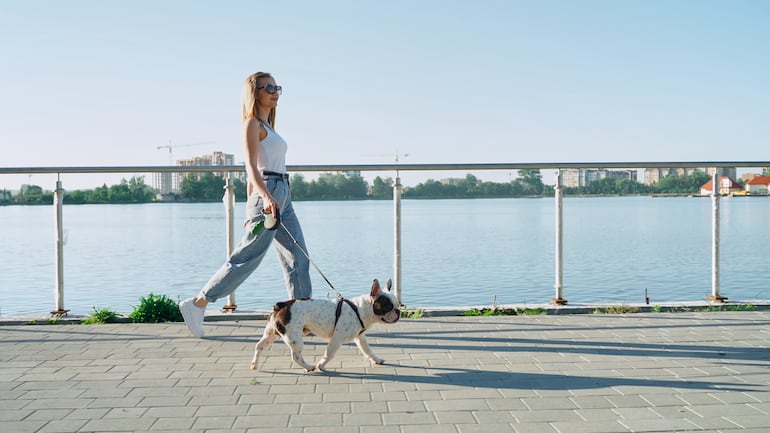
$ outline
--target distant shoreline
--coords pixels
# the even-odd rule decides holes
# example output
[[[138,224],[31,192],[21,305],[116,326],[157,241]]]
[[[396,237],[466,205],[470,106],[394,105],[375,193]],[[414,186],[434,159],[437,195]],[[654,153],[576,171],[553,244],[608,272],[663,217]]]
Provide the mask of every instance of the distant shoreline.
[[[627,197],[673,198],[681,197],[700,198],[708,198],[712,195],[666,193],[659,193],[657,194],[587,194],[563,195],[563,198]],[[466,200],[489,199],[551,199],[555,196],[475,196],[465,197],[461,196],[453,197],[402,197],[401,200]],[[193,201],[187,200],[165,201],[155,200],[157,201],[139,202],[89,203],[70,203],[64,202],[64,205],[72,206],[89,205],[126,205],[149,204],[178,203],[183,204],[216,203],[221,202],[221,200],[201,200]],[[360,201],[392,201],[392,198],[340,198],[324,199],[320,198],[318,199],[295,199],[294,202],[322,202],[343,201],[347,202]],[[0,206],[49,206],[54,203],[0,203]],[[722,198],[744,198],[748,197],[759,198],[765,198],[770,197],[770,195],[721,195]],[[238,200],[237,203],[245,203],[245,201]]]

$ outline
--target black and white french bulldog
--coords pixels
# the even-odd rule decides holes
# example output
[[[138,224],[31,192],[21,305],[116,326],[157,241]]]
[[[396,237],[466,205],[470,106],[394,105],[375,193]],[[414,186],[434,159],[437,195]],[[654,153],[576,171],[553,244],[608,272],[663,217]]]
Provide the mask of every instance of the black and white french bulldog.
[[[385,290],[381,289],[379,281],[375,278],[370,293],[350,299],[339,298],[335,300],[313,299],[297,299],[277,303],[267,323],[262,337],[256,345],[255,352],[251,365],[252,370],[257,368],[260,353],[268,348],[280,337],[289,346],[294,362],[308,371],[324,371],[324,367],[333,357],[343,343],[354,341],[359,349],[369,361],[375,364],[383,364],[384,360],[374,355],[364,336],[364,332],[375,323],[395,323],[400,319],[399,302],[391,293],[392,280],[388,280]],[[308,364],[302,356],[303,336],[311,333],[328,342],[324,356],[314,365]]]

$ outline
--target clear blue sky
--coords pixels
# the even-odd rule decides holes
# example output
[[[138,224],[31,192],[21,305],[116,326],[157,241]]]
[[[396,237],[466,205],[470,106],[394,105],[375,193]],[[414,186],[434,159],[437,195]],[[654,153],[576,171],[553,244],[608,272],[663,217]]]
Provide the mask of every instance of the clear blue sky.
[[[408,153],[405,163],[455,163],[631,161],[769,160],[770,152],[770,1],[649,1],[411,1],[407,0],[371,1],[71,1],[2,0],[0,10],[0,166],[168,165],[168,152],[156,146],[214,141],[214,145],[175,148],[174,159],[222,150],[244,160],[240,142],[240,88],[246,76],[257,71],[270,71],[284,88],[278,111],[277,127],[289,144],[288,164],[391,163],[396,153]],[[1,176],[0,187],[29,182],[54,187],[46,176]],[[406,173],[402,176],[405,184],[465,173]],[[93,187],[86,178],[64,175],[65,188]],[[479,178],[496,181],[507,174],[481,172]]]

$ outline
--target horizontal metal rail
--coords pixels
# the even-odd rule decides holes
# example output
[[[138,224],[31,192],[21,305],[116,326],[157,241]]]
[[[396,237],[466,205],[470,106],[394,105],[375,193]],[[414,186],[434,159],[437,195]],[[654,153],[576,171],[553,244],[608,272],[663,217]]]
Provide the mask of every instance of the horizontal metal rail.
[[[536,163],[483,163],[461,164],[332,164],[310,165],[287,165],[288,171],[301,172],[354,171],[415,171],[500,170],[550,169],[598,168],[610,169],[674,168],[737,167],[743,168],[752,167],[770,167],[770,161],[715,161],[623,162],[602,162],[558,162]],[[223,165],[221,166],[71,166],[47,167],[0,167],[0,174],[88,173],[128,173],[151,172],[235,172],[244,171],[244,165]]]
[[[552,169],[556,170],[555,200],[556,230],[556,267],[555,296],[552,300],[552,304],[561,305],[568,303],[562,296],[563,261],[562,256],[562,196],[560,170],[565,169],[596,168],[611,169],[673,168],[770,167],[770,161],[700,161],[626,162],[581,162],[458,164],[369,164],[291,165],[286,168],[293,172],[391,171],[396,173],[394,184],[394,266],[395,292],[400,302],[401,298],[401,229],[400,206],[402,185],[398,176],[399,171],[520,170],[531,169],[535,170]],[[244,165],[224,165],[220,166],[102,166],[16,167],[0,167],[0,174],[53,174],[78,173],[83,174],[106,173],[146,173],[241,172],[245,170]],[[64,315],[69,311],[64,309],[63,274],[62,210],[64,189],[61,180],[57,179],[54,199],[56,232],[56,290],[54,315]],[[717,175],[713,174],[712,243],[712,295],[707,297],[713,302],[723,302],[728,300],[719,293],[719,199]],[[229,177],[225,186],[225,206],[228,255],[233,247],[233,218],[234,188]],[[235,310],[234,296],[230,296],[225,309]]]

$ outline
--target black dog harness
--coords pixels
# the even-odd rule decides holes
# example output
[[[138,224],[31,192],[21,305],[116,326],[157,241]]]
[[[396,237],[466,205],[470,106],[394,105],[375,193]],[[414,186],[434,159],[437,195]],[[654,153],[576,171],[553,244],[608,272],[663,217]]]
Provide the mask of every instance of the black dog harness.
[[[359,314],[358,309],[355,304],[354,304],[349,300],[345,298],[339,298],[342,302],[338,302],[335,314],[335,318],[334,329],[336,329],[337,324],[341,315],[342,305],[343,307],[343,302],[346,303],[352,308],[360,324],[362,329],[358,335],[360,335],[366,331],[365,326]]]

